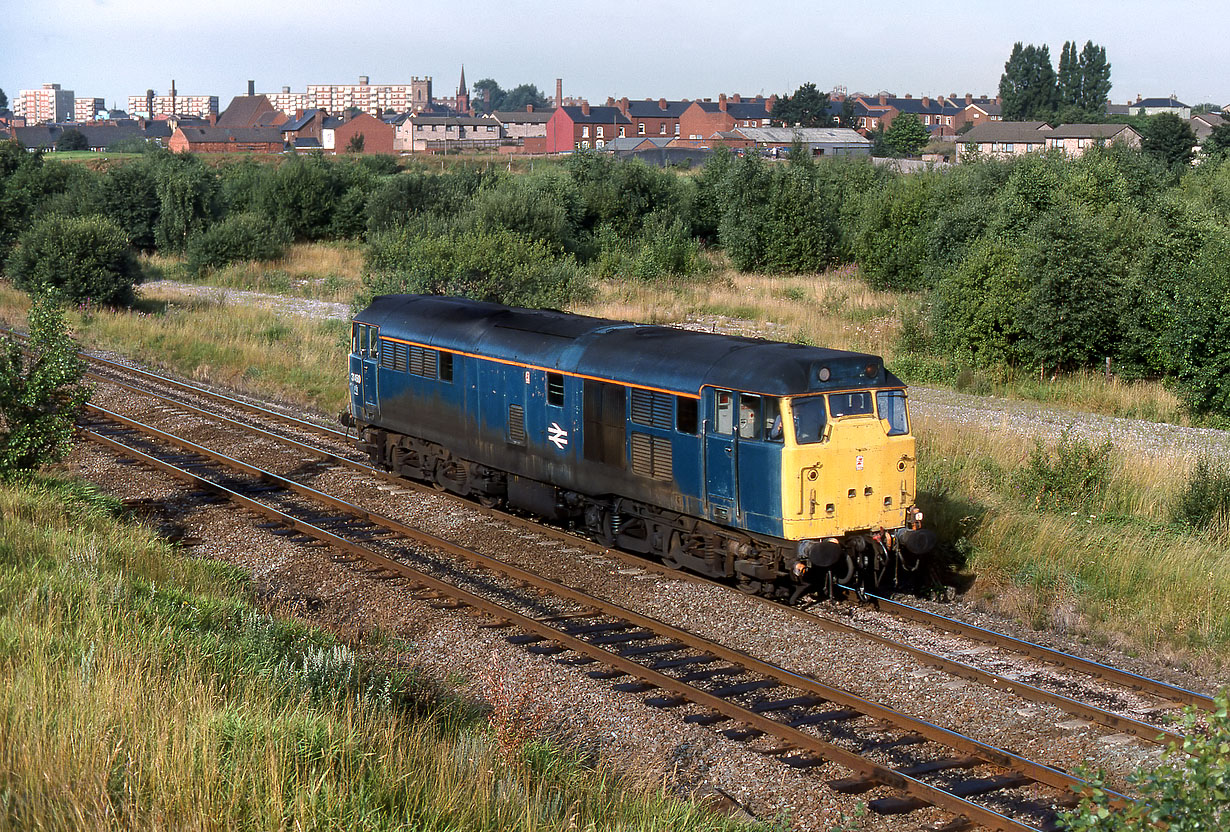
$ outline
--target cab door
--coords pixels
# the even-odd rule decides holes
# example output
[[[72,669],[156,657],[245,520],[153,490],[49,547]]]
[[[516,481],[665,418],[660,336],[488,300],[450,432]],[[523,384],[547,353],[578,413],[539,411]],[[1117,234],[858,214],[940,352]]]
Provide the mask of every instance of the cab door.
[[[378,404],[378,328],[355,321],[352,339],[351,374],[351,389],[353,405],[361,412],[354,414],[370,421],[376,411]]]
[[[705,484],[706,514],[716,522],[733,523],[737,518],[737,461],[735,431],[735,395],[731,390],[709,388],[707,392],[706,403],[706,417],[703,421],[704,441]]]

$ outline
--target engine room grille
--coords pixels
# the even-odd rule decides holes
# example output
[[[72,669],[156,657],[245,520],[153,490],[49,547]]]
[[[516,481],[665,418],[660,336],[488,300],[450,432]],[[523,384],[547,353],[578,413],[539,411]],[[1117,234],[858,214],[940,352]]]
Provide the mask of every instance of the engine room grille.
[[[524,420],[524,413],[522,405],[511,404],[508,410],[508,423],[509,441],[515,444],[525,445],[526,439]]]
[[[630,438],[631,452],[631,465],[634,473],[662,481],[671,481],[673,477],[672,463],[673,465],[671,440],[661,437],[653,437],[646,434],[632,433]]]
[[[408,368],[408,344],[400,343],[386,340],[382,340],[380,344],[380,367],[400,372],[406,372]]]
[[[644,425],[666,429],[674,428],[673,409],[673,395],[634,388],[631,391],[631,417],[633,422]]]
[[[411,346],[409,356],[409,370],[411,374],[431,378],[437,378],[437,351],[432,349]]]

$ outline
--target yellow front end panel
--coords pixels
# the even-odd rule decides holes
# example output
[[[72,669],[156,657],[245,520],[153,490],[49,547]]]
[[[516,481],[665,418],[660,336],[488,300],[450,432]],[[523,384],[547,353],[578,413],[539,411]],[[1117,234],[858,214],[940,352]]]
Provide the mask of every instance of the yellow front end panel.
[[[904,525],[904,509],[914,503],[916,485],[915,441],[912,435],[887,436],[883,424],[873,416],[854,416],[834,422],[827,442],[806,445],[789,445],[783,449],[782,481],[783,493],[783,538],[795,540],[841,536],[848,533],[880,528],[898,528]]]

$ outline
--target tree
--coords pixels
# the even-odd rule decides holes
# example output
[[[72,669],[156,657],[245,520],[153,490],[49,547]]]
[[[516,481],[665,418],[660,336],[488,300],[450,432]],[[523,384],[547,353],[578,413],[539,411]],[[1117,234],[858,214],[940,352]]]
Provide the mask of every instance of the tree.
[[[929,134],[917,116],[911,113],[903,113],[896,116],[884,135],[884,143],[896,153],[902,155],[914,155],[926,145],[929,140]]]
[[[807,82],[800,86],[793,95],[783,96],[776,101],[770,114],[772,119],[780,122],[785,127],[797,126],[806,127],[815,127],[828,126],[830,122],[829,112],[830,100],[828,93],[820,93],[813,82]]]
[[[485,78],[477,81],[472,84],[474,106],[476,110],[489,113],[503,108],[503,101],[506,93],[494,79]]]
[[[63,311],[52,298],[36,298],[28,314],[28,341],[24,346],[15,339],[6,339],[0,351],[0,478],[10,479],[62,458],[70,446],[76,418],[92,391],[82,381],[85,367],[67,330]]]
[[[1201,146],[1204,158],[1211,161],[1220,162],[1230,156],[1230,120],[1214,128]]]
[[[1004,121],[1045,120],[1052,116],[1056,108],[1058,93],[1056,75],[1051,63],[1049,48],[1045,45],[1039,47],[1032,45],[1024,46],[1018,41],[1014,46],[1000,81],[999,93],[1002,99],[1002,117]]]
[[[360,154],[364,152],[365,141],[365,137],[363,133],[359,133],[351,136],[346,146],[345,153]]]
[[[1142,150],[1146,155],[1158,160],[1175,171],[1182,169],[1190,164],[1194,156],[1194,149],[1197,143],[1195,135],[1189,124],[1172,113],[1161,113],[1151,118],[1146,126],[1141,145]]]
[[[542,94],[534,84],[521,84],[504,93],[499,109],[510,111],[524,111],[527,106],[532,106],[537,110],[546,108],[548,104],[546,97]]]
[[[1102,773],[1090,779],[1090,789],[1084,792],[1079,808],[1061,818],[1062,827],[1073,832],[1142,832],[1163,828],[1171,832],[1205,832],[1230,827],[1230,743],[1230,697],[1224,690],[1216,696],[1214,710],[1199,714],[1192,706],[1186,709],[1179,732],[1183,739],[1169,743],[1162,764],[1153,770],[1136,772],[1127,778],[1139,798],[1122,811],[1114,810]]]
[[[1057,84],[1058,101],[1060,106],[1080,107],[1082,99],[1082,77],[1080,61],[1075,43],[1067,40],[1063,45],[1058,67]]]
[[[856,124],[855,102],[852,98],[847,97],[842,103],[841,110],[838,119],[838,126],[844,128],[854,128]]]
[[[1111,86],[1111,64],[1107,61],[1105,46],[1095,46],[1091,41],[1087,41],[1080,55],[1079,63],[1080,75],[1080,94],[1074,103],[1086,112],[1092,114],[1104,114]]]
[[[62,133],[55,141],[55,147],[57,151],[81,151],[89,149],[89,144],[87,139],[80,131],[75,128],[69,128]]]
[[[7,96],[1,88],[0,91],[0,110],[7,109],[8,105],[8,101]]]
[[[16,287],[32,294],[43,294],[52,289],[65,299],[74,302],[90,301],[102,304],[125,304],[131,300],[132,288],[140,274],[135,254],[123,229],[109,218],[99,215],[71,218],[51,214],[39,220],[21,237],[7,264],[7,271]]]

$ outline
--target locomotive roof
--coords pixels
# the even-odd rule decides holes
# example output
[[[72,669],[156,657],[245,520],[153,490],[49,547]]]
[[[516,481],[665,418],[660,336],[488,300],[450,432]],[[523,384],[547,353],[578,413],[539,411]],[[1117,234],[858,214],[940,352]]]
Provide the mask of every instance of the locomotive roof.
[[[460,298],[425,295],[385,295],[374,298],[370,306],[354,317],[356,321],[378,326],[382,335],[440,349],[479,355],[519,364],[696,396],[704,385],[780,396],[830,390],[901,384],[891,373],[887,373],[880,357],[867,354],[577,315],[551,310],[529,310]],[[818,373],[822,367],[830,368],[829,380],[821,382]]]

